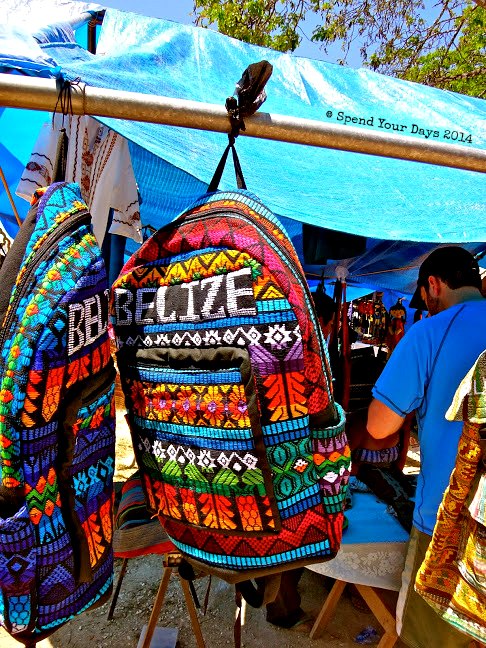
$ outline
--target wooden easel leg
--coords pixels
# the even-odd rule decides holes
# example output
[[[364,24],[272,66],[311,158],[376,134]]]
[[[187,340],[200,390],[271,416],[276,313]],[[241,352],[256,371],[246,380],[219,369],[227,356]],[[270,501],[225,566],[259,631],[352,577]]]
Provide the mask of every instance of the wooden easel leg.
[[[346,581],[336,580],[323,605],[318,615],[309,635],[310,639],[314,639],[320,637],[328,624],[334,613],[339,600],[346,585]]]
[[[378,644],[377,643],[377,648],[393,648],[398,640],[398,635],[395,633],[391,633],[385,632],[382,636]]]
[[[127,570],[128,562],[128,558],[124,558],[113,595],[108,615],[107,620],[112,620],[113,618],[114,611],[117,601],[123,580]]]
[[[191,624],[198,648],[205,648],[204,640],[198,618],[197,613],[191,593],[188,581],[180,576],[180,581],[183,591],[185,598],[187,609],[191,620]]]
[[[164,567],[164,571],[153,606],[143,643],[141,648],[150,648],[150,646],[157,623],[163,603],[168,586],[172,571],[172,567]]]
[[[376,592],[372,587],[356,584],[355,585],[357,589],[371,610],[377,620],[383,628],[385,632],[378,643],[377,648],[392,648],[398,640],[398,636],[396,630],[396,624],[395,615],[390,612],[384,603]]]
[[[239,589],[235,588],[235,601],[236,605],[235,616],[235,620],[233,629],[234,643],[234,648],[241,648],[242,625],[242,610],[243,598],[241,593]]]

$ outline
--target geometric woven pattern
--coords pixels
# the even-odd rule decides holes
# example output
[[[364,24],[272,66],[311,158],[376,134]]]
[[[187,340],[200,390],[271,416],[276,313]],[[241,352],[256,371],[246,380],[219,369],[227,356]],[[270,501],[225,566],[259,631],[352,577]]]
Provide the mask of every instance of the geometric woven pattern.
[[[27,642],[44,637],[78,613],[109,595],[113,574],[112,531],[112,507],[114,456],[114,372],[108,336],[108,288],[104,264],[91,230],[90,217],[77,185],[61,183],[40,192],[34,208],[32,232],[21,229],[18,241],[24,240],[23,255],[0,336],[0,475],[4,493],[9,493],[9,514],[0,520],[0,623],[18,639]],[[9,277],[1,276],[1,286],[8,285]]]
[[[270,568],[297,561],[306,562],[334,557],[339,547],[343,521],[343,505],[350,461],[342,411],[333,401],[327,349],[314,310],[303,272],[292,244],[272,214],[258,200],[244,192],[207,195],[180,219],[158,232],[128,261],[112,289],[112,307],[118,350],[118,362],[135,452],[151,512],[158,515],[173,542],[186,554],[213,567],[242,571],[251,568]]]
[[[460,439],[456,463],[439,509],[437,520],[430,546],[417,574],[415,586],[417,591],[436,611],[443,618],[462,632],[466,633],[483,644],[486,639],[486,601],[484,596],[486,581],[486,531],[484,514],[476,519],[469,509],[469,503],[476,491],[480,476],[484,474],[484,462],[486,453],[481,446],[480,425],[465,421]]]

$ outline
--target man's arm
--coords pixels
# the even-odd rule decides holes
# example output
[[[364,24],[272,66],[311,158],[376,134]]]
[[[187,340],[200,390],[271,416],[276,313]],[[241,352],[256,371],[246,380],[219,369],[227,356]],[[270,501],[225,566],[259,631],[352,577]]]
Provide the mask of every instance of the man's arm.
[[[374,398],[371,403],[368,410],[367,430],[371,436],[377,439],[381,439],[389,436],[397,432],[401,427],[405,417],[399,415],[378,399]]]

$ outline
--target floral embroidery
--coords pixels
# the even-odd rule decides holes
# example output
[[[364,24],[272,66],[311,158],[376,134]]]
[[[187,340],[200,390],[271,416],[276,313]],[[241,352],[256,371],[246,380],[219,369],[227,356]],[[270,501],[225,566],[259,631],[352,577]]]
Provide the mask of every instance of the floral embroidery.
[[[185,386],[180,389],[177,395],[178,400],[176,406],[177,415],[183,424],[194,424],[197,414],[197,395],[193,393],[192,388]]]
[[[91,166],[93,162],[94,157],[92,153],[88,150],[87,150],[83,152],[82,157],[83,161],[87,166]]]
[[[131,398],[133,405],[134,410],[138,416],[145,416],[147,406],[146,399],[144,391],[143,386],[139,381],[134,381],[131,386],[130,393]]]
[[[102,423],[105,417],[104,406],[101,406],[97,408],[97,409],[93,414],[90,426],[91,428],[95,428],[99,427]]]
[[[240,385],[234,385],[228,399],[228,411],[229,417],[232,421],[237,422],[239,428],[243,428],[250,427],[250,423],[248,415],[248,408],[245,397],[244,388]]]
[[[153,415],[148,417],[156,420],[168,421],[170,417],[173,406],[173,398],[166,385],[160,384],[150,393],[150,403],[152,414]]]
[[[225,406],[222,395],[217,387],[209,386],[207,392],[203,397],[204,413],[203,415],[210,425],[217,426],[221,423],[224,417]]]

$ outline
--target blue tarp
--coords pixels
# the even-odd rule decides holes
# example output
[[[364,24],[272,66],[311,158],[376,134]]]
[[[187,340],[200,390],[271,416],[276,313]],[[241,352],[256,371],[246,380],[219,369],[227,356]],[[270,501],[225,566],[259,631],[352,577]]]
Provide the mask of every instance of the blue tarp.
[[[25,166],[29,159],[31,151],[41,125],[49,117],[48,113],[33,111],[6,109],[0,107],[0,164],[5,176],[18,212],[22,221],[28,210],[28,203],[15,195],[15,190]],[[9,200],[1,182],[0,185],[0,218],[7,232],[13,237],[19,230],[11,208]]]
[[[268,98],[262,111],[337,123],[340,114],[361,118],[373,124],[365,127],[377,130],[381,120],[406,127],[405,134],[411,135],[415,127],[432,133],[432,141],[444,141],[445,130],[471,135],[473,147],[486,148],[486,101],[394,79],[365,70],[355,70],[324,62],[305,59],[246,44],[212,31],[108,9],[98,44],[98,55],[94,57],[74,44],[44,45],[42,50],[61,65],[62,69],[92,85],[162,95],[223,105],[246,66],[260,59],[268,59],[275,69],[267,87]],[[486,241],[485,175],[481,174],[415,163],[270,141],[240,137],[238,147],[248,186],[277,213],[297,220],[379,239],[443,242]],[[140,146],[203,183],[208,183],[227,139],[222,134],[102,118],[104,122]],[[147,192],[146,207],[170,218],[182,205],[174,197],[152,196]],[[221,188],[234,187],[234,179],[228,172]]]
[[[361,120],[360,127],[387,132],[386,124],[394,124],[404,134],[446,143],[446,136],[472,140],[462,146],[486,149],[486,101],[394,79],[364,69],[356,70],[245,44],[212,31],[108,9],[104,20],[96,57],[64,37],[60,30],[43,30],[41,51],[67,74],[94,86],[169,96],[223,105],[246,66],[264,58],[271,62],[275,71],[267,85],[268,100],[261,109],[267,112],[343,124],[346,117]],[[416,266],[404,273],[388,271],[417,265],[428,250],[444,242],[475,243],[470,249],[481,249],[486,238],[485,174],[338,151],[242,137],[236,143],[248,186],[281,218],[301,253],[302,222],[372,238],[366,256],[347,263],[355,282],[367,286],[360,264],[362,260],[371,286],[381,285],[409,292],[416,275]],[[141,220],[156,227],[170,220],[205,190],[227,141],[224,134],[104,118],[98,119],[130,139],[133,163],[142,198]],[[220,187],[225,190],[234,187],[233,173],[226,172]],[[427,245],[405,245],[403,241],[416,241]],[[369,258],[375,259],[375,267],[370,271]]]

